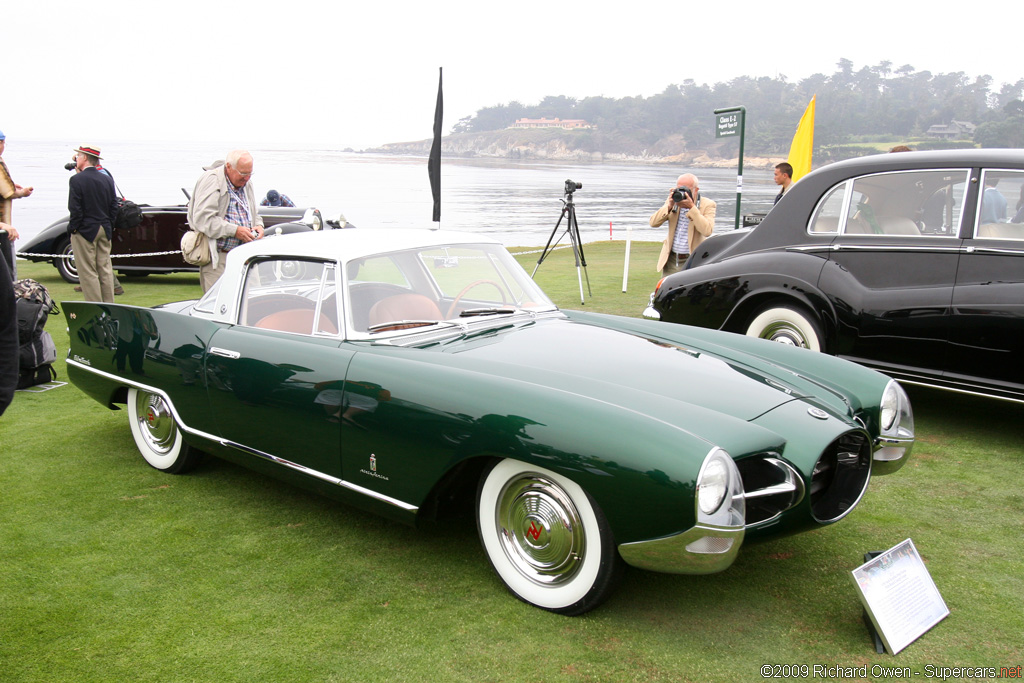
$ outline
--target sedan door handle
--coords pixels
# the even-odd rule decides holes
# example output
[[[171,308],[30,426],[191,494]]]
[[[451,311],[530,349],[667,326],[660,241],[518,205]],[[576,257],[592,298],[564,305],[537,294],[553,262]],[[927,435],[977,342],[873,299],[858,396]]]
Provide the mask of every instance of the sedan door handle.
[[[237,359],[240,357],[240,353],[230,350],[217,347],[210,347],[210,354],[216,355],[224,357],[231,359]]]

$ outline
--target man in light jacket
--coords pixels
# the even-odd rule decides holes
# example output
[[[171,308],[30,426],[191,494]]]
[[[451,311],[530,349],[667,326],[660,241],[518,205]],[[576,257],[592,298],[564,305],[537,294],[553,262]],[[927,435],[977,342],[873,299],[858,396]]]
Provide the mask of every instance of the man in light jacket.
[[[669,227],[656,267],[663,277],[682,269],[691,253],[696,250],[700,243],[713,232],[716,210],[716,202],[700,196],[698,180],[693,174],[687,173],[678,177],[676,187],[671,190],[663,206],[650,217],[649,225],[654,229],[668,221]]]
[[[253,158],[246,150],[236,150],[228,153],[223,166],[215,166],[204,172],[197,181],[188,209],[188,221],[191,228],[206,235],[209,239],[211,260],[209,264],[200,266],[200,280],[204,292],[208,291],[224,272],[227,252],[237,246],[264,237],[263,221],[258,212],[258,203],[250,180],[253,170]]]

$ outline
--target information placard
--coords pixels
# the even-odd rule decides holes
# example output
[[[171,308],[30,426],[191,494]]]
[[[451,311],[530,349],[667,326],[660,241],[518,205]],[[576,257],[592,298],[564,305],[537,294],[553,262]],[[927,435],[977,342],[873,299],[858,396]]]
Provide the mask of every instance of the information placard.
[[[895,655],[947,616],[949,611],[911,540],[907,539],[852,571],[852,577],[857,587],[860,599],[888,651]]]
[[[731,111],[717,114],[716,125],[716,138],[730,137],[740,135],[741,124],[743,115],[742,111]]]

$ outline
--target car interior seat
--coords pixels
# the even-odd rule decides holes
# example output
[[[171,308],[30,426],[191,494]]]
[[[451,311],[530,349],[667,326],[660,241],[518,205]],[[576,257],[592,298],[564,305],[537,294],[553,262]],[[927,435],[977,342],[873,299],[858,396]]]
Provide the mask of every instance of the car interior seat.
[[[410,293],[390,296],[374,304],[370,309],[368,318],[370,327],[390,322],[411,321],[439,321],[444,318],[436,302],[423,295]],[[424,324],[420,323],[399,324],[382,328],[376,331],[388,331],[416,327]]]

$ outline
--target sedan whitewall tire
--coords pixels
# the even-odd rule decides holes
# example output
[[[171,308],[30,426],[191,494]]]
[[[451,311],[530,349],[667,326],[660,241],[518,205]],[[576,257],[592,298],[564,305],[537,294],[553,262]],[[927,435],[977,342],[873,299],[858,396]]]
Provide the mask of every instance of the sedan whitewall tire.
[[[823,350],[822,335],[817,325],[803,313],[790,306],[774,305],[762,309],[751,321],[746,331],[746,335],[821,352]]]

